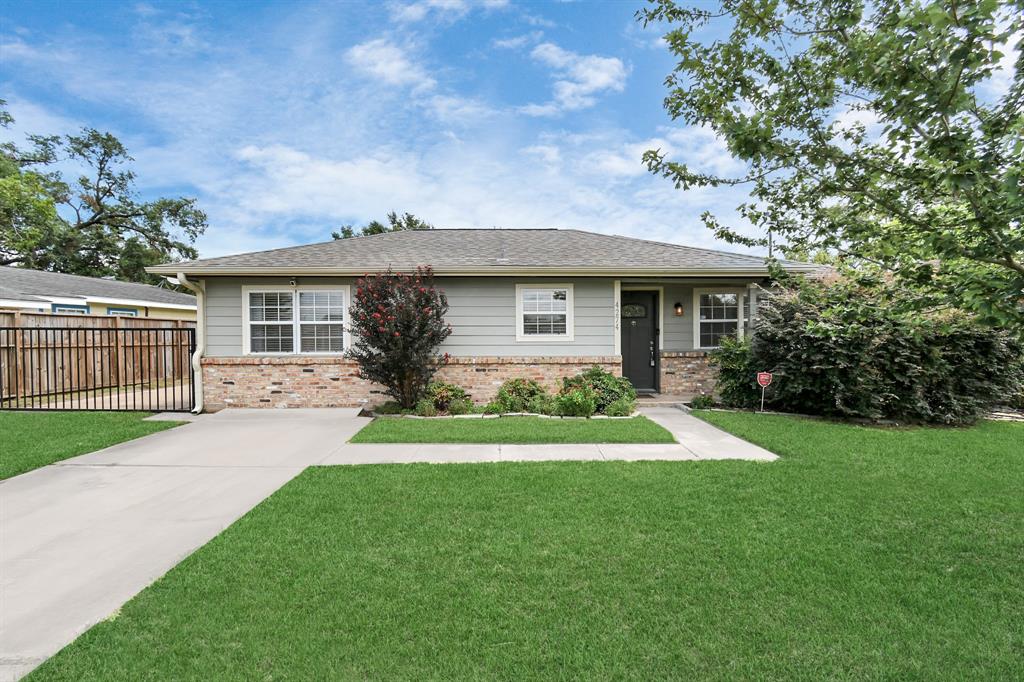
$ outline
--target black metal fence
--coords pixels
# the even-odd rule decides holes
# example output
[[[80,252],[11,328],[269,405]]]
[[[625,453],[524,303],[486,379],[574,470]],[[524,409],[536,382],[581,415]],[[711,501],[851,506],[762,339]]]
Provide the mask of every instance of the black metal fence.
[[[195,349],[195,330],[190,328],[32,327],[0,327],[0,409],[23,410],[188,411],[195,406],[191,356]]]

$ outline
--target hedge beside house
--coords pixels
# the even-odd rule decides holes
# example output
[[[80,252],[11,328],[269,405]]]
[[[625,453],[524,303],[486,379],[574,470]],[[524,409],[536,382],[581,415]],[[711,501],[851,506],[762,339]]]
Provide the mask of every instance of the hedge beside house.
[[[763,299],[752,342],[730,342],[714,353],[711,361],[719,367],[718,390],[723,402],[732,406],[753,407],[761,398],[754,374],[762,370],[772,371],[776,378],[767,393],[767,402],[773,409],[818,415],[959,424],[973,422],[993,404],[1007,403],[1021,386],[1021,345],[1008,332],[979,324],[962,311],[921,312],[913,310],[910,294],[880,282],[842,280],[828,283],[806,281]]]

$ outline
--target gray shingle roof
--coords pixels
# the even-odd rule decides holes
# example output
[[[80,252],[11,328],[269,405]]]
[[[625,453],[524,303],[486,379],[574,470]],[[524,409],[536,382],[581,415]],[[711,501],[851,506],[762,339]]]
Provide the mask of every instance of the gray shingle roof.
[[[284,273],[288,271],[347,274],[382,271],[388,269],[407,270],[418,265],[431,265],[437,273],[481,272],[498,274],[502,271],[612,271],[626,273],[633,271],[698,272],[766,272],[764,257],[732,253],[577,230],[547,229],[440,229],[436,230],[397,232],[157,266],[149,271],[164,274],[180,272],[202,274]],[[793,262],[783,262],[793,270],[816,270],[816,266]]]
[[[191,306],[196,305],[196,297],[150,285],[34,270],[6,266],[0,268],[0,298],[23,300],[41,300],[38,296],[72,297],[85,298],[90,297],[146,301],[156,305],[160,303]]]

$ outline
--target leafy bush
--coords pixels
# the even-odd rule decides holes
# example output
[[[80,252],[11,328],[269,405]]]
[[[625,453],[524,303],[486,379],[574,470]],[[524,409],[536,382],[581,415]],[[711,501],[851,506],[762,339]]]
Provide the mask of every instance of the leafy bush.
[[[556,410],[557,414],[565,416],[590,417],[596,412],[597,394],[593,387],[588,384],[572,385],[566,384],[555,399]]]
[[[609,404],[604,410],[604,414],[611,417],[624,417],[629,416],[635,411],[636,401],[623,396]]]
[[[358,363],[361,377],[384,386],[388,394],[397,400],[403,408],[412,408],[420,398],[436,370],[448,357],[436,354],[436,349],[451,333],[451,327],[443,320],[449,306],[445,295],[434,287],[432,270],[427,266],[410,275],[390,271],[358,279],[349,313],[355,343],[346,354]]]
[[[532,397],[526,407],[526,411],[537,414],[548,415],[554,414],[555,410],[555,401],[554,397],[546,393]]]
[[[722,339],[721,346],[710,354],[711,364],[719,369],[715,390],[724,404],[734,407],[748,408],[759,405],[761,391],[756,379],[757,372],[766,370],[765,366],[759,366],[751,351],[751,344],[748,339],[740,340],[729,337]],[[696,409],[705,409],[696,405],[698,396],[690,405]],[[707,396],[710,407],[713,402],[712,396]],[[759,314],[764,315],[763,306]]]
[[[483,414],[489,415],[500,414],[503,412],[503,408],[501,404],[496,400],[488,403],[484,406],[483,410]]]
[[[604,414],[611,403],[624,399],[635,404],[636,398],[636,392],[630,381],[623,377],[618,377],[596,365],[571,378],[563,378],[562,392],[569,388],[576,388],[586,385],[591,387],[595,393],[596,407],[596,412]]]
[[[707,394],[701,394],[696,396],[691,401],[689,406],[693,409],[708,409],[714,406],[714,400],[712,396]]]
[[[424,417],[432,417],[437,416],[438,411],[431,399],[426,397],[418,400],[414,407],[414,413],[419,416]]]
[[[532,399],[548,394],[544,388],[534,380],[517,378],[505,381],[497,391],[496,401],[500,406],[502,412],[523,412],[528,411],[528,407]]]
[[[727,344],[711,355],[719,370],[718,386],[724,402],[741,407],[757,403],[761,397],[754,376],[758,370],[772,371],[776,377],[765,396],[774,409],[829,416],[883,418],[951,424],[969,423],[977,419],[990,405],[1011,394],[1016,383],[1015,374],[1008,370],[1021,356],[1021,345],[1004,331],[983,326],[960,311],[923,312],[913,309],[919,302],[912,293],[878,280],[846,278],[834,282],[802,281],[763,300],[751,344]]]
[[[448,415],[459,415],[472,413],[474,410],[474,406],[471,400],[467,398],[455,400],[450,402],[447,408]]]
[[[438,411],[443,412],[450,412],[450,408],[453,403],[463,403],[468,401],[468,396],[465,390],[456,385],[438,381],[429,383],[424,393],[424,397],[431,400]]]

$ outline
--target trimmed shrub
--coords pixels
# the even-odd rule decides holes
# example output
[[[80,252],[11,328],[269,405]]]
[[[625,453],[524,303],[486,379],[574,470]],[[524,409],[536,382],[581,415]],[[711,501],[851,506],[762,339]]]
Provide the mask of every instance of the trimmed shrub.
[[[691,401],[689,406],[693,409],[708,409],[714,406],[714,400],[712,396],[707,394],[701,394],[696,396]]]
[[[484,406],[483,410],[483,414],[489,415],[500,414],[504,411],[501,404],[495,400],[488,403]]]
[[[554,414],[555,410],[555,398],[549,394],[545,393],[531,398],[526,407],[526,411],[537,414],[548,415]]]
[[[517,378],[505,381],[498,390],[495,402],[499,404],[502,412],[526,412],[531,401],[539,396],[547,395],[545,389],[534,380]]]
[[[624,377],[618,377],[596,365],[571,378],[564,378],[562,384],[562,392],[574,388],[588,386],[593,390],[595,397],[595,412],[606,415],[608,406],[617,401],[623,400],[635,406],[636,392],[630,381]]]
[[[474,406],[471,400],[464,398],[465,399],[454,400],[449,403],[447,410],[448,414],[453,415],[471,414],[474,410]]]
[[[572,385],[566,384],[555,399],[557,414],[564,416],[589,417],[595,413],[597,402],[597,392],[588,384]]]
[[[438,411],[431,399],[426,397],[419,400],[414,407],[414,414],[423,417],[433,417],[438,415]]]
[[[877,280],[862,278],[832,282],[804,281],[762,300],[753,340],[748,344],[727,343],[711,356],[719,371],[718,387],[724,403],[748,408],[761,400],[755,377],[756,371],[772,371],[776,378],[767,391],[766,401],[773,409],[830,416],[961,424],[974,422],[990,405],[1011,394],[1017,380],[1010,368],[1021,356],[1020,344],[1004,331],[983,326],[961,311],[922,312],[913,309],[918,302],[913,293]]]
[[[443,412],[449,412],[453,403],[460,403],[467,402],[469,397],[465,390],[456,385],[438,381],[429,383],[424,394],[424,398],[431,400],[438,411]]]
[[[616,400],[609,404],[604,410],[604,414],[611,417],[624,417],[629,416],[635,411],[636,401],[624,397]]]

